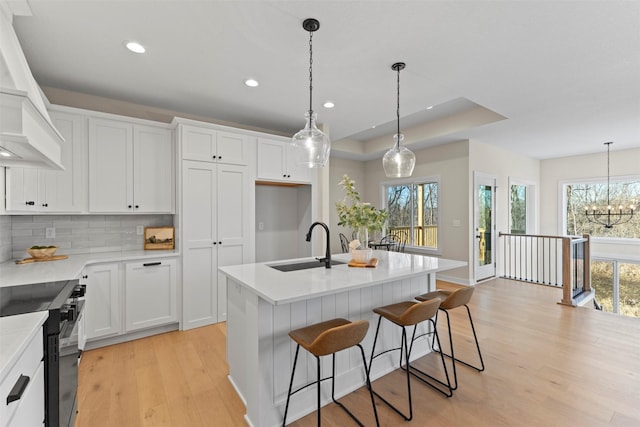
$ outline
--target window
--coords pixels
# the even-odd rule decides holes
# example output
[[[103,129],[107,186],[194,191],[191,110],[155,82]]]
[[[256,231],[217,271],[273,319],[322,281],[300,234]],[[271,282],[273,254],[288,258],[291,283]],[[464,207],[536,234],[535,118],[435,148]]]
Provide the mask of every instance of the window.
[[[535,215],[535,185],[533,182],[509,177],[509,229],[511,234],[535,234],[535,223],[534,219]]]
[[[564,223],[564,233],[571,235],[578,235],[589,234],[595,237],[602,237],[636,239],[640,238],[640,212],[636,212],[633,218],[628,223],[616,225],[608,229],[601,225],[589,222],[585,215],[585,211],[593,206],[607,207],[607,182],[594,180],[575,183],[564,183]],[[632,204],[637,207],[640,200],[640,177],[611,180],[609,187],[610,201],[613,206],[623,205],[627,207]]]
[[[593,259],[591,266],[591,285],[594,290],[597,303],[601,305],[603,310],[609,312],[616,313],[621,315],[640,318],[640,263],[634,262],[627,262],[609,259]]]
[[[429,250],[437,250],[439,246],[438,239],[439,206],[438,202],[439,194],[439,178],[429,177],[393,185],[389,184],[383,186],[386,198],[386,208],[389,213],[387,225],[387,233],[392,234],[400,233],[407,236],[407,245],[417,248],[423,248]]]

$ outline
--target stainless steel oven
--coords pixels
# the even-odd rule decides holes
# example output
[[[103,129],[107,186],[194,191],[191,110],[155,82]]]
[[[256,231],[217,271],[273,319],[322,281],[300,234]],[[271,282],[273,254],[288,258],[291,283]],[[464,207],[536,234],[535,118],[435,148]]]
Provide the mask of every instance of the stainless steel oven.
[[[85,290],[84,285],[80,285],[78,280],[71,280],[6,287],[0,288],[0,316],[5,316],[47,310],[50,314],[43,328],[45,385],[45,427],[69,427],[74,425],[77,407],[76,399],[78,379],[78,366],[83,346],[81,340],[82,334],[81,330]]]

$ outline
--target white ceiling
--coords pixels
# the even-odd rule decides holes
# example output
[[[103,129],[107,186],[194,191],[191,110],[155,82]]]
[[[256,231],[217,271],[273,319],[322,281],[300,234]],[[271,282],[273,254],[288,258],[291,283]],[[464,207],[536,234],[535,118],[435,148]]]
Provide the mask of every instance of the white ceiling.
[[[416,148],[468,138],[540,159],[606,151],[602,142],[614,141],[613,151],[640,146],[640,1],[231,1],[167,1],[29,0],[33,16],[15,17],[14,24],[34,76],[40,85],[89,94],[292,134],[303,126],[308,103],[308,34],[300,25],[305,18],[315,17],[322,25],[313,38],[314,107],[320,123],[327,123],[337,156],[348,138],[361,147],[356,157],[372,158],[384,152],[381,136],[395,133],[396,101],[396,74],[389,66],[400,60],[408,65],[401,73],[401,125],[426,130],[408,142]],[[137,40],[148,48],[145,55],[134,55],[122,47],[125,40]],[[485,115],[483,120],[462,118],[471,107]],[[248,76],[258,79],[261,85],[253,90],[242,83]],[[321,106],[325,100],[332,100],[337,106],[329,111]]]

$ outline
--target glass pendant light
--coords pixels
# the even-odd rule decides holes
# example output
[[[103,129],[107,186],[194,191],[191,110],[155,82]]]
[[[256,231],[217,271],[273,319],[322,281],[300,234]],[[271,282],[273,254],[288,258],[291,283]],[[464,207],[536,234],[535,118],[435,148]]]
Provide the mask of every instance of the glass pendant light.
[[[310,93],[309,100],[309,109],[305,115],[306,121],[305,127],[294,135],[292,139],[292,143],[296,149],[296,163],[312,168],[319,167],[324,167],[330,155],[330,138],[317,128],[316,124],[317,114],[313,111],[312,104],[312,91],[313,87],[312,72],[312,39],[313,33],[319,29],[320,25],[318,20],[310,18],[303,21],[303,29],[309,32],[309,89]]]
[[[411,176],[415,165],[415,154],[401,144],[405,136],[400,133],[400,71],[404,69],[406,65],[404,62],[393,63],[391,69],[397,72],[397,134],[394,135],[394,146],[383,156],[383,166],[386,176],[398,178]]]

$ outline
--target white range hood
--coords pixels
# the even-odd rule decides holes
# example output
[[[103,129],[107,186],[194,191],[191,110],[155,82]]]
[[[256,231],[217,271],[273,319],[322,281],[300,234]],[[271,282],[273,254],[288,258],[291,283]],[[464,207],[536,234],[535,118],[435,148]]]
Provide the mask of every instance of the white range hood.
[[[45,100],[38,85],[32,75],[12,25],[13,15],[16,11],[16,5],[20,5],[20,14],[27,14],[26,2],[7,2],[3,0],[0,3],[0,167],[33,167],[64,170],[61,161],[61,144],[64,140],[52,123],[46,108]]]

